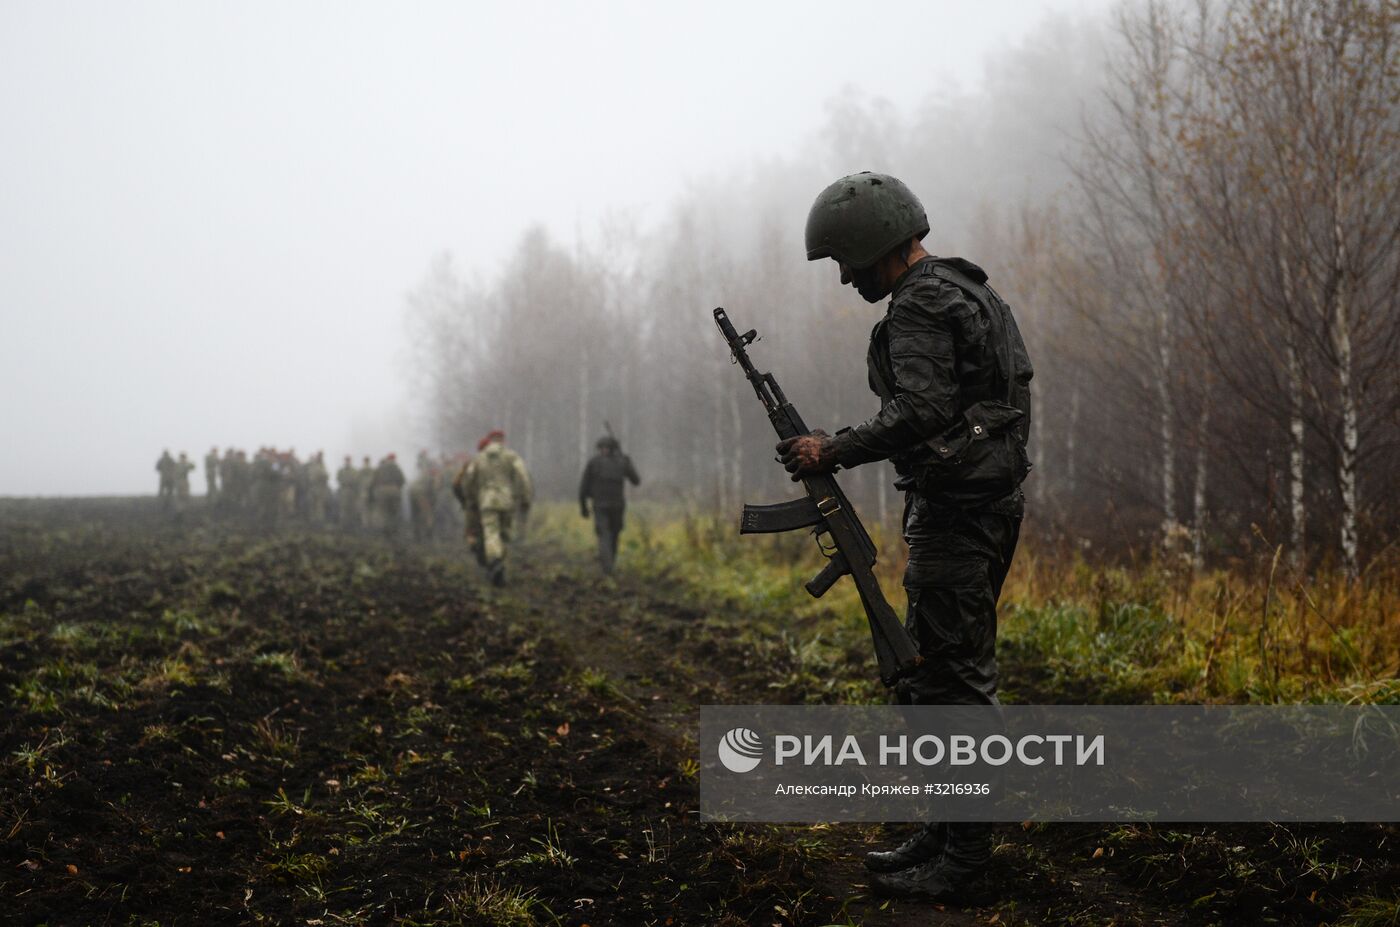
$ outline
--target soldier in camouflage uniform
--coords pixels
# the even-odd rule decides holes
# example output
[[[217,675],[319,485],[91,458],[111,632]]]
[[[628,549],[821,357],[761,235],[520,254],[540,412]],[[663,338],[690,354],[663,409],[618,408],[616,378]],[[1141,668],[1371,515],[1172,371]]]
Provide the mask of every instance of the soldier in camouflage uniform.
[[[409,498],[411,525],[414,538],[419,541],[430,540],[433,535],[440,475],[426,451],[419,454],[416,476],[409,488]]]
[[[467,542],[486,569],[493,584],[500,586],[505,583],[505,558],[507,546],[512,538],[517,513],[523,519],[533,502],[533,486],[521,456],[504,445],[504,432],[494,429],[480,442],[478,455],[465,465],[453,483],[453,490],[465,513]]]
[[[388,539],[395,539],[399,533],[401,516],[403,489],[406,479],[396,460],[396,454],[390,453],[380,463],[374,473],[371,483],[371,492],[378,525]]]
[[[869,383],[882,402],[879,413],[864,423],[829,436],[820,432],[783,442],[777,447],[794,479],[885,459],[893,461],[906,497],[904,531],[910,553],[904,581],[908,596],[907,626],[924,660],[898,687],[900,701],[913,704],[997,705],[996,604],[1018,540],[1025,500],[1019,487],[1030,468],[1025,448],[1030,428],[1030,361],[1010,308],[987,284],[987,273],[967,260],[929,256],[920,243],[930,229],[923,206],[903,182],[886,175],[863,173],[842,178],[818,195],[805,228],[808,260],[831,258],[840,265],[841,279],[872,303],[891,297],[886,315],[872,330],[867,360]],[[953,897],[973,880],[990,857],[991,825],[976,823],[928,824],[897,850],[867,854],[874,890],[894,896],[933,899]]]
[[[363,527],[368,530],[377,526],[377,516],[373,506],[372,495],[372,489],[376,469],[372,463],[369,455],[364,455],[358,474],[358,485],[361,493],[359,501]]]
[[[204,459],[204,467],[206,483],[206,505],[213,506],[217,500],[219,495],[218,476],[220,461],[217,447],[212,447]]]
[[[188,506],[191,494],[190,477],[191,472],[197,468],[194,462],[190,460],[185,452],[181,452],[174,470],[176,511],[184,511]]]
[[[307,464],[305,469],[308,497],[307,515],[313,524],[321,524],[325,522],[330,501],[329,474],[324,462],[323,452],[318,451]]]
[[[306,513],[308,495],[305,468],[297,456],[293,447],[278,456],[283,488],[281,499],[281,514],[288,519],[295,517],[304,517]]]
[[[159,475],[158,496],[163,512],[173,510],[175,499],[176,471],[177,465],[175,460],[166,448],[154,467]]]
[[[580,484],[579,499],[582,516],[588,519],[590,502],[598,544],[600,565],[604,574],[610,575],[614,569],[619,535],[623,526],[625,510],[625,482],[639,485],[640,479],[630,458],[622,452],[618,440],[610,433],[600,438],[596,445],[598,452],[586,465]]]
[[[281,491],[281,480],[275,452],[271,448],[263,447],[257,453],[251,465],[250,486],[255,517],[263,529],[270,530],[277,526]]]
[[[228,483],[232,488],[231,494],[234,507],[245,513],[250,510],[252,503],[252,465],[245,450],[237,450],[230,473],[232,478]]]
[[[361,526],[362,516],[362,508],[360,504],[362,492],[357,471],[350,455],[346,455],[342,466],[337,472],[337,499],[339,522],[342,529],[355,530]]]
[[[225,512],[233,510],[238,504],[237,495],[236,478],[233,473],[237,465],[235,448],[227,447],[218,465],[218,478],[220,489],[219,508]]]

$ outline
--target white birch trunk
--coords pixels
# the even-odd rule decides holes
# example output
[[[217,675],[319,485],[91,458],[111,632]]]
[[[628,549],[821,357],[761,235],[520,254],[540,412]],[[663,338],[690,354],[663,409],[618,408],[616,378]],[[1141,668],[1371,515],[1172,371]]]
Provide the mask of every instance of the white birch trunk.
[[[1290,533],[1290,563],[1295,571],[1300,568],[1305,558],[1304,550],[1306,523],[1305,494],[1305,467],[1304,386],[1302,365],[1297,346],[1295,295],[1289,238],[1285,229],[1283,233],[1283,247],[1280,256],[1281,281],[1287,310],[1286,360],[1287,358],[1290,444],[1289,465]]]
[[[1175,464],[1174,403],[1170,379],[1172,361],[1169,314],[1165,308],[1159,308],[1156,314],[1158,345],[1157,389],[1160,407],[1159,436],[1162,456],[1161,467],[1161,503],[1163,514],[1163,538],[1170,539],[1175,533],[1178,523],[1175,505]]]
[[[1342,503],[1340,541],[1344,568],[1348,576],[1354,579],[1359,575],[1357,524],[1357,466],[1359,439],[1358,408],[1353,379],[1353,355],[1350,326],[1349,282],[1346,273],[1346,254],[1344,230],[1342,226],[1342,196],[1339,181],[1336,197],[1333,234],[1334,238],[1334,271],[1337,277],[1333,322],[1333,341],[1336,354],[1342,432],[1338,468],[1338,482]]]
[[[1357,522],[1358,497],[1357,484],[1357,466],[1359,439],[1358,412],[1352,379],[1352,351],[1346,317],[1345,300],[1339,299],[1337,317],[1337,342],[1342,423],[1342,444],[1339,459],[1338,479],[1342,502],[1341,543],[1344,566],[1349,576],[1356,578],[1359,572]]]
[[[1205,534],[1207,481],[1208,473],[1208,454],[1209,420],[1211,409],[1211,400],[1208,383],[1197,433],[1193,498],[1192,560],[1197,569],[1203,565],[1203,547]]]
[[[1341,404],[1341,451],[1337,458],[1337,486],[1341,493],[1341,560],[1349,577],[1356,578],[1360,570],[1357,554],[1357,447],[1361,441],[1357,421],[1357,394],[1351,380],[1351,327],[1348,313],[1347,288],[1342,283],[1337,294],[1336,314],[1333,320],[1333,338],[1337,351],[1337,387]]]
[[[1304,390],[1301,363],[1294,338],[1290,335],[1287,350],[1290,412],[1289,425],[1290,441],[1289,472],[1290,524],[1291,531],[1290,546],[1290,562],[1295,569],[1300,567],[1304,559],[1306,515],[1305,500],[1305,432],[1303,416]]]

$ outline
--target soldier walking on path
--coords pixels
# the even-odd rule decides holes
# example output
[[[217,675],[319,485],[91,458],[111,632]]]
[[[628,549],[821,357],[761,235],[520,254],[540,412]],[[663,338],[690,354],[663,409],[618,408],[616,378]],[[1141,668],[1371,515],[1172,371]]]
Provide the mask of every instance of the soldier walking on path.
[[[251,466],[250,480],[255,517],[260,527],[267,531],[273,530],[278,525],[278,515],[281,479],[275,457],[275,453],[270,447],[263,447],[257,452]]]
[[[466,540],[496,586],[504,585],[506,547],[512,538],[516,516],[525,517],[533,500],[533,488],[524,463],[518,454],[504,445],[504,431],[493,430],[479,442],[479,454],[466,464],[453,482],[453,491],[463,508],[466,521]]]
[[[362,516],[361,498],[363,493],[360,483],[360,477],[350,455],[345,455],[342,467],[337,472],[337,501],[339,524],[343,530],[356,530],[361,526]]]
[[[367,530],[376,527],[376,516],[371,495],[376,470],[369,455],[364,455],[358,474],[358,485],[360,494],[358,502],[362,516],[361,523],[363,528]]]
[[[394,539],[399,535],[403,490],[406,480],[404,473],[397,463],[395,454],[390,453],[380,463],[374,472],[371,484],[371,494],[379,528],[388,539]]]
[[[582,518],[589,518],[591,501],[600,565],[604,573],[610,575],[615,565],[619,536],[623,527],[625,508],[625,483],[630,481],[634,485],[639,485],[640,479],[630,458],[622,453],[618,439],[609,433],[597,440],[597,453],[585,467],[579,488],[579,499]]]
[[[218,476],[220,491],[219,508],[225,511],[231,511],[238,503],[238,494],[237,479],[234,474],[237,464],[236,453],[233,447],[227,447],[218,466]]]
[[[887,458],[900,476],[894,487],[906,492],[904,531],[910,555],[904,579],[908,597],[906,627],[919,647],[923,663],[896,688],[900,702],[918,705],[997,705],[996,604],[1017,544],[1024,507],[1020,485],[1030,468],[1025,449],[1029,434],[1031,362],[1009,307],[987,284],[988,274],[968,260],[930,256],[920,244],[930,227],[922,204],[902,182],[888,175],[861,173],[840,179],[817,196],[805,228],[808,260],[830,258],[839,264],[842,284],[850,284],[871,304],[890,297],[887,314],[872,330],[867,358],[868,380],[882,403],[877,416],[830,437],[821,431],[781,442],[777,448],[794,479]],[[991,855],[991,825],[981,823],[927,824],[897,850],[867,854],[872,887],[882,894],[934,900],[956,896],[979,874]]]
[[[154,466],[159,476],[158,497],[163,511],[170,512],[174,506],[177,463],[166,448]]]
[[[219,494],[218,475],[220,463],[219,454],[217,447],[212,447],[204,459],[204,467],[206,483],[206,505],[212,507],[217,501]]]
[[[197,466],[190,460],[185,452],[181,452],[174,468],[176,512],[183,512],[188,506],[191,494],[190,477],[191,473]]]
[[[330,501],[329,474],[324,462],[323,451],[318,451],[304,467],[308,494],[307,514],[313,524],[321,524],[325,522]]]
[[[440,474],[425,451],[419,455],[417,473],[409,488],[409,500],[411,527],[414,539],[420,541],[430,540],[433,536],[436,511],[436,498],[439,487]]]
[[[226,492],[232,508],[247,513],[251,507],[252,485],[252,466],[244,450],[235,451],[231,448],[227,450],[226,459],[230,456],[234,459],[229,469],[229,477],[225,482]]]

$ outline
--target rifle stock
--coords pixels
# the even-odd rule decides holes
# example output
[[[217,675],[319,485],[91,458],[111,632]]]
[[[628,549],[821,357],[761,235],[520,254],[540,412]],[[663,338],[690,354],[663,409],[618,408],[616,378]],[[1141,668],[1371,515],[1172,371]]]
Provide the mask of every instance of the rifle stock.
[[[823,596],[842,576],[850,575],[856,586],[869,623],[881,680],[890,687],[919,664],[921,659],[913,641],[886,600],[873,570],[878,550],[833,475],[803,478],[807,498],[770,505],[745,505],[739,533],[767,533],[810,528],[829,537],[834,550],[823,569],[804,586],[813,597]],[[736,364],[740,366],[766,409],[771,424],[782,440],[811,433],[770,373],[759,373],[747,353],[747,346],[759,339],[755,329],[740,336],[723,308],[716,308],[713,315]]]

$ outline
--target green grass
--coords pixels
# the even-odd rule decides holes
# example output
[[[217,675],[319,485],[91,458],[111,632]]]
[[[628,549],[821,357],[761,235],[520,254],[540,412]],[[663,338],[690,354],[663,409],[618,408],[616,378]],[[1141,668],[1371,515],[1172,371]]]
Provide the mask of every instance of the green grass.
[[[1203,703],[1320,702],[1400,703],[1400,551],[1373,564],[1358,583],[1326,571],[1310,575],[1291,574],[1270,549],[1231,568],[1198,569],[1178,556],[1152,551],[1130,566],[1091,562],[1082,552],[1058,551],[1023,539],[1003,592],[999,614],[999,651],[1006,666],[1033,668],[1036,692],[1060,690],[1078,700]],[[880,694],[865,684],[864,666],[852,673],[847,654],[868,647],[865,619],[851,582],[841,582],[819,601],[808,596],[802,586],[823,564],[813,539],[804,532],[775,536],[739,537],[732,517],[716,517],[674,507],[640,505],[630,510],[620,558],[622,570],[709,607],[712,630],[738,639],[786,670],[779,687],[827,687],[818,697],[855,701]],[[545,506],[536,518],[537,528],[582,555],[594,545],[590,525],[565,506]],[[882,555],[876,569],[888,599],[898,612],[904,607],[901,579],[906,548],[900,539],[870,525]],[[1006,672],[1008,696],[1016,698],[1017,674]]]
[[[1339,922],[1339,927],[1400,927],[1400,895],[1388,897],[1370,897],[1357,900]]]
[[[554,923],[557,919],[532,892],[509,886],[502,886],[496,879],[474,878],[470,888],[450,893],[445,898],[440,913],[450,918],[452,923],[467,925],[488,924],[494,927],[534,927],[541,923]]]

